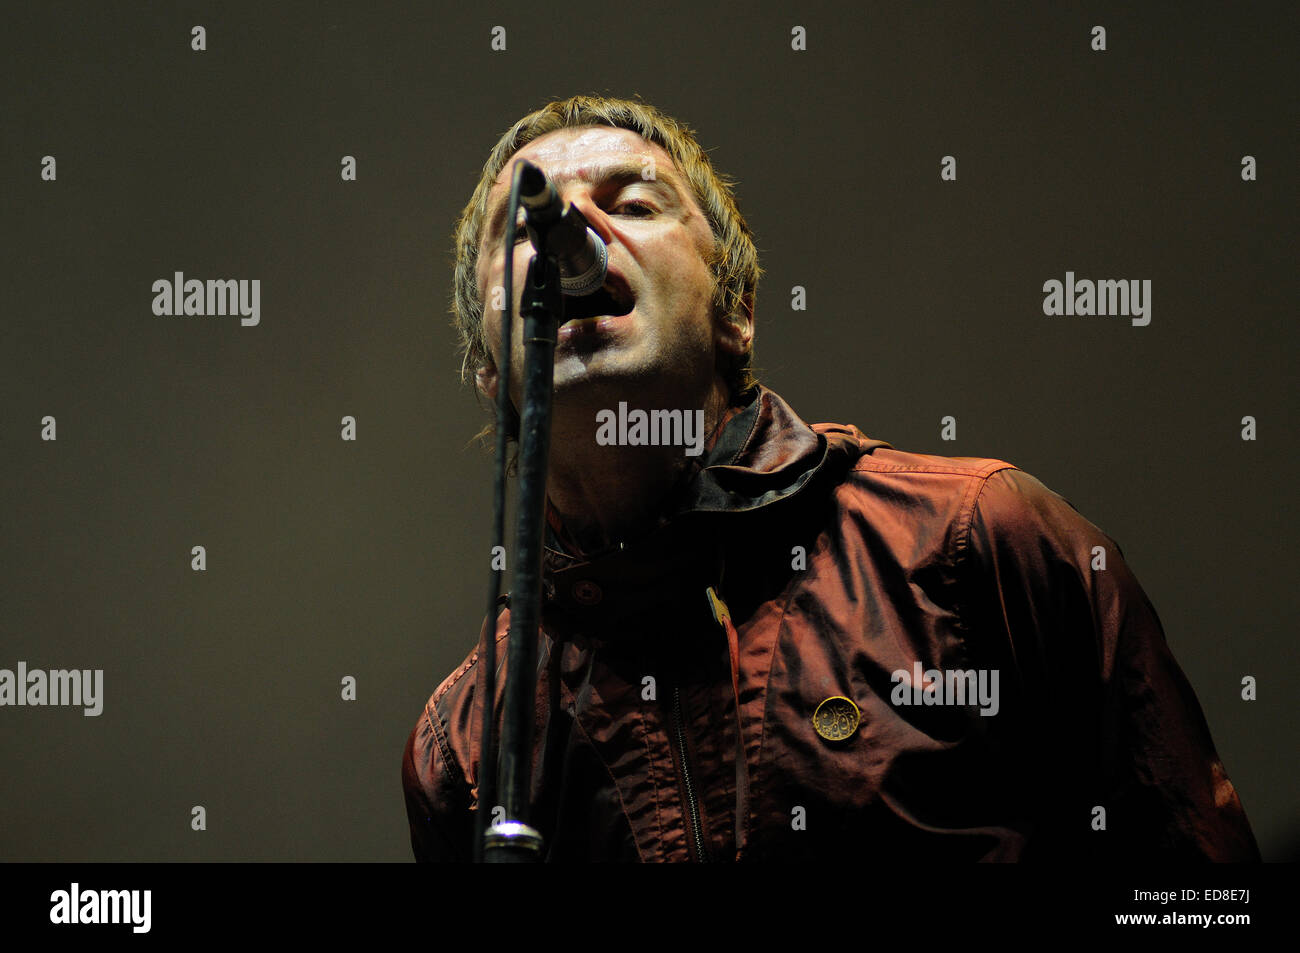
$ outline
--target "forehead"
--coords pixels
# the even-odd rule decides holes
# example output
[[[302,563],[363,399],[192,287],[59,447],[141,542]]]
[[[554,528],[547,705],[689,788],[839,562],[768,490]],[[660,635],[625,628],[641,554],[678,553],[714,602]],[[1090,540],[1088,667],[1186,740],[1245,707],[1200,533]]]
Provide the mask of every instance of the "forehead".
[[[602,126],[583,126],[561,129],[548,133],[528,143],[514,154],[500,172],[493,186],[492,193],[508,191],[514,159],[526,158],[561,182],[576,178],[591,182],[603,168],[633,161],[640,165],[651,159],[656,171],[676,169],[672,159],[661,146],[647,141],[631,130]]]

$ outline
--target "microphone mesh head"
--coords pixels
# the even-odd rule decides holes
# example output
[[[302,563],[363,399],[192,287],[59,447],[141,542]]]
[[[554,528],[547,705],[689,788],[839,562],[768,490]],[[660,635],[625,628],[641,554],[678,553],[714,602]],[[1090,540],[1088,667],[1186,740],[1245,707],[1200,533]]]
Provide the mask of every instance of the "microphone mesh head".
[[[566,261],[561,262],[561,288],[563,293],[570,296],[583,296],[591,294],[600,289],[606,280],[608,269],[608,251],[606,245],[589,226],[587,231],[595,251],[595,256],[590,266],[578,274],[568,274],[570,264]]]

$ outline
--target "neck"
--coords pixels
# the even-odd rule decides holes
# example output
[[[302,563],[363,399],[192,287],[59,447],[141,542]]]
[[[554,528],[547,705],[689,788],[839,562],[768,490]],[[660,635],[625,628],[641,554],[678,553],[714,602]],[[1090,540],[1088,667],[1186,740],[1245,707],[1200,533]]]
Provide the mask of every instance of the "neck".
[[[602,445],[596,441],[597,425],[596,411],[588,407],[572,408],[556,402],[552,428],[552,447],[548,483],[548,497],[568,533],[584,552],[597,552],[650,532],[657,524],[668,496],[703,457],[686,455],[684,446]],[[703,440],[712,437],[728,406],[727,393],[723,386],[714,386],[703,403]],[[629,409],[638,409],[634,401],[628,401]]]

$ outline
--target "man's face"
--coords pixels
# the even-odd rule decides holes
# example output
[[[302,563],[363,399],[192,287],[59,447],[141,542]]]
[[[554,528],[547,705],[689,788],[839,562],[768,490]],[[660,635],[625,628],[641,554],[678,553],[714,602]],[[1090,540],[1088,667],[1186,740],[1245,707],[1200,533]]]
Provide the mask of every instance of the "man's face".
[[[711,304],[713,280],[706,262],[715,240],[690,188],[663,149],[628,130],[597,126],[562,129],[534,140],[518,151],[502,170],[490,194],[478,269],[488,343],[494,356],[500,349],[500,313],[491,307],[494,287],[503,286],[505,214],[514,159],[525,158],[544,170],[566,203],[574,202],[609,248],[609,287],[622,306],[596,306],[598,310],[628,313],[570,317],[589,309],[584,299],[567,299],[566,323],[559,328],[555,360],[556,408],[573,399],[584,405],[609,406],[618,399],[636,399],[641,407],[685,406],[663,402],[705,394],[716,377],[718,347],[734,348],[735,325],[714,323]],[[532,246],[521,228],[514,255],[511,394],[518,408],[523,370],[522,321],[518,312]],[[479,373],[479,386],[490,396],[496,393],[496,372],[493,366]]]

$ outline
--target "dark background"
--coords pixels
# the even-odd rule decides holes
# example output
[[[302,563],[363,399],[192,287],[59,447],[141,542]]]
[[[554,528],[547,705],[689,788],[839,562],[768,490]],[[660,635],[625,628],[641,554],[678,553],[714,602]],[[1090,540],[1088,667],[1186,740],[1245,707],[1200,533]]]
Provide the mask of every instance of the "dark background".
[[[757,361],[764,378],[808,420],[850,422],[904,450],[1007,459],[1043,480],[1121,544],[1196,691],[1267,859],[1297,857],[1295,417],[1297,22],[1294,5],[870,3],[618,4],[277,4],[49,4],[9,11],[0,41],[5,311],[0,333],[3,560],[0,578],[0,668],[104,668],[104,714],[49,707],[0,708],[0,858],[8,860],[409,860],[399,769],[402,746],[430,691],[472,649],[482,612],[491,459],[469,443],[484,415],[459,373],[449,315],[452,229],[491,146],[512,122],[548,100],[578,93],[638,96],[693,125],[719,170],[734,177],[767,270],[757,298]],[[181,270],[190,278],[260,278],[262,324],[245,329],[236,317],[155,317],[151,283]],[[1152,279],[1152,323],[1136,328],[1124,317],[1044,317],[1042,283],[1077,277]],[[957,182],[939,180],[941,156],[957,157]],[[341,156],[357,157],[358,181],[340,181]],[[807,288],[808,311],[790,311],[791,286]],[[340,440],[341,416],[357,417],[358,441]],[[1259,679],[1258,701],[1240,700],[1242,676]],[[191,571],[191,546],[207,547],[208,571]],[[957,417],[957,441],[940,440],[940,417]],[[789,49],[793,25],[807,27],[807,52]],[[41,156],[57,158],[57,182],[40,180]],[[1242,416],[1258,419],[1258,441],[1240,440]],[[492,26],[506,26],[508,51],[490,50]],[[206,806],[207,831],[190,830],[191,806]],[[1089,49],[1094,24],[1107,27],[1107,51]],[[44,415],[57,417],[57,442],[39,439]],[[1245,154],[1257,157],[1258,182],[1239,177]],[[357,701],[340,700],[342,676],[357,678]],[[207,28],[207,51],[190,50],[193,25]]]

